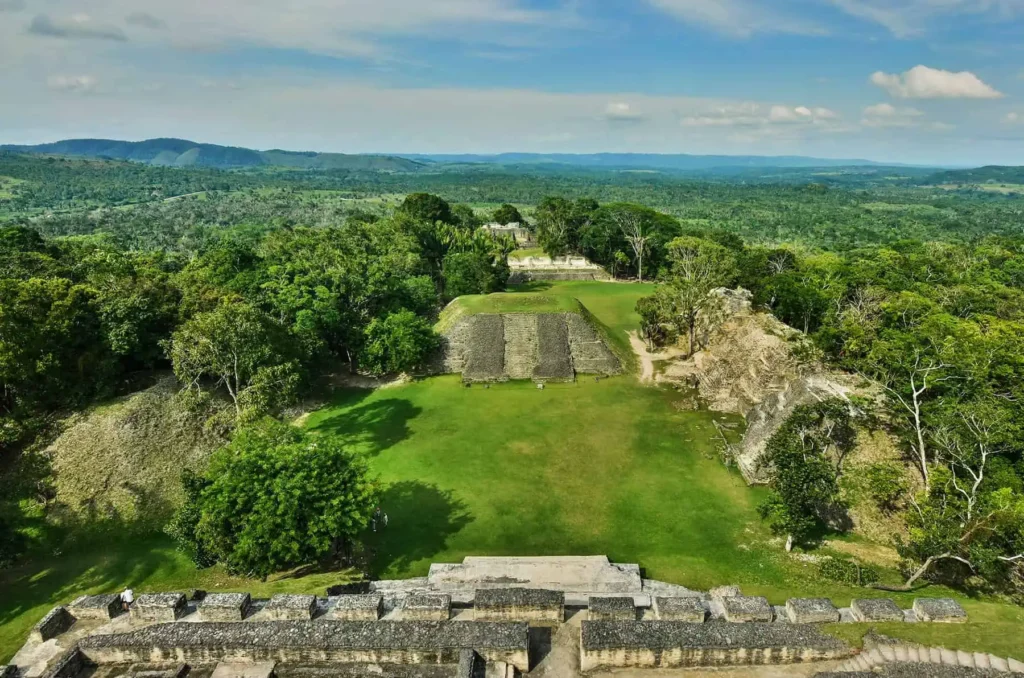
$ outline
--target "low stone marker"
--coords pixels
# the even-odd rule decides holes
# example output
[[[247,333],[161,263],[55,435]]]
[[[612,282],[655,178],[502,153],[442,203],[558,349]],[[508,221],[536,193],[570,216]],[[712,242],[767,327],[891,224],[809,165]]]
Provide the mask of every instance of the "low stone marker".
[[[108,621],[121,614],[122,610],[120,594],[102,594],[101,595],[81,596],[67,606],[69,613],[78,620],[91,620]]]
[[[850,608],[855,620],[859,622],[889,622],[904,621],[905,617],[903,611],[890,599],[878,598],[876,599],[857,599],[852,601]]]
[[[34,626],[29,637],[38,642],[44,642],[61,634],[69,630],[75,622],[75,618],[70,614],[66,608],[62,606],[58,606],[50,611],[44,618]]]
[[[726,666],[761,664],[780,664],[842,658],[852,654],[850,646],[835,638],[822,633],[815,626],[782,624],[701,624],[655,621],[613,622],[609,621],[583,621],[581,632],[581,668],[585,672],[603,668],[670,668]]]
[[[482,621],[519,621],[541,623],[561,623],[564,619],[564,592],[542,589],[505,588],[503,589],[483,589],[475,591],[474,606],[474,619]]]
[[[794,598],[788,600],[786,604],[786,613],[790,622],[803,624],[814,623],[835,623],[840,621],[840,614],[838,610],[829,599],[821,598]]]
[[[658,619],[665,621],[696,623],[705,623],[708,611],[705,603],[702,599],[694,597],[655,597],[654,606]]]
[[[733,597],[723,597],[721,600],[725,614],[726,621],[734,623],[771,622],[774,618],[774,610],[765,597],[731,596]]]
[[[327,613],[326,618],[343,621],[378,621],[383,615],[383,596],[376,594],[368,594],[364,595],[343,595],[338,597]]]
[[[129,633],[93,635],[82,640],[79,644],[84,655],[94,664],[167,663],[209,664],[222,661],[308,663],[311,657],[320,664],[447,664],[457,666],[463,649],[472,648],[487,663],[507,662],[523,672],[529,670],[529,627],[526,623],[437,622],[382,621],[370,622],[347,622],[319,619],[315,621],[248,621],[244,623],[186,623],[153,625]]]
[[[632,597],[590,597],[588,603],[588,615],[590,620],[597,621],[636,621],[636,606]]]
[[[248,615],[251,609],[251,598],[249,593],[213,593],[206,595],[199,606],[199,610],[204,620],[208,622],[235,622],[244,620]]]
[[[963,623],[967,621],[967,613],[958,602],[952,599],[928,599],[920,598],[914,600],[913,610],[919,621],[945,623]]]
[[[130,614],[133,621],[149,623],[160,622],[173,622],[185,615],[187,604],[185,594],[178,592],[171,593],[143,594],[138,597],[130,608]]]
[[[446,594],[422,594],[408,596],[402,605],[402,619],[410,621],[446,621],[450,619],[451,596]]]
[[[316,596],[303,594],[275,594],[264,609],[266,619],[280,621],[307,621],[313,618],[316,608]]]

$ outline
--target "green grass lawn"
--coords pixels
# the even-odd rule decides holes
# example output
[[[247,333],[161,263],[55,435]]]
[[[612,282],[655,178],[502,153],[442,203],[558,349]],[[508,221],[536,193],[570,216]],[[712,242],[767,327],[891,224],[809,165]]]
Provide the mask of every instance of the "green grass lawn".
[[[791,596],[827,596],[846,606],[851,598],[888,595],[821,581],[813,564],[785,554],[780,543],[765,530],[755,511],[764,490],[749,488],[719,460],[714,420],[732,418],[676,407],[683,396],[673,391],[642,387],[631,375],[537,388],[529,382],[465,388],[457,376],[445,376],[374,391],[342,391],[330,406],[309,416],[304,423],[310,430],[341,436],[368,455],[384,486],[383,507],[391,518],[387,529],[366,535],[375,577],[405,577],[425,574],[430,562],[458,561],[468,555],[607,555],[617,562],[638,562],[650,577],[701,589],[739,583],[747,594],[764,595],[778,605]],[[163,539],[115,544],[38,559],[0,577],[0,663],[16,650],[32,625],[53,605],[87,591],[116,591],[130,582],[139,592],[193,587],[222,590],[247,590],[259,595],[282,591],[323,592],[324,586],[346,580],[347,572],[278,578],[265,584],[228,577],[219,569],[198,572]],[[968,598],[934,586],[919,596],[957,595],[972,616],[967,625],[882,625],[877,630],[938,646],[1024,657],[1024,608]],[[528,285],[520,291],[546,296],[557,306],[579,299],[619,342],[636,325],[635,302],[653,287],[594,282]],[[835,631],[855,643],[870,628],[864,625],[843,625]],[[908,607],[913,595],[892,595]]]

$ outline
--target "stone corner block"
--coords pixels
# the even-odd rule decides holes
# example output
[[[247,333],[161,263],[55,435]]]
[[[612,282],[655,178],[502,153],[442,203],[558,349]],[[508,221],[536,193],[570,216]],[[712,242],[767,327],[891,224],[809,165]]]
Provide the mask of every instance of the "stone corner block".
[[[831,600],[824,598],[793,598],[788,600],[785,607],[786,615],[791,623],[835,623],[840,621],[840,613]]]
[[[918,598],[913,601],[913,610],[918,620],[926,622],[951,623],[963,623],[967,621],[967,613],[959,603],[952,599],[936,599]]]
[[[173,622],[185,615],[187,604],[186,596],[180,592],[145,594],[139,596],[132,605],[130,609],[130,614],[133,621],[146,622]]]
[[[634,599],[628,596],[616,597],[590,597],[588,601],[588,619],[596,621],[635,621],[637,617],[636,607]]]
[[[774,610],[765,597],[753,596],[726,596],[721,599],[726,621],[733,623],[770,622],[774,620]]]
[[[307,621],[312,619],[315,613],[317,604],[316,596],[311,594],[275,594],[264,609],[267,619],[282,621]]]
[[[906,620],[904,613],[895,602],[887,598],[875,598],[873,599],[856,599],[851,602],[850,610],[855,620],[859,622],[897,622]]]
[[[68,611],[78,620],[95,620],[108,621],[120,615],[122,611],[121,599],[119,594],[102,594],[98,595],[84,595],[77,598],[67,606]]]
[[[696,623],[704,623],[708,614],[707,606],[702,599],[695,597],[655,597],[653,602],[656,615],[659,620],[666,621]]]
[[[53,638],[69,630],[75,622],[75,619],[64,606],[58,606],[50,611],[47,615],[34,626],[30,634],[32,639],[39,642],[44,642]]]
[[[451,596],[447,594],[418,594],[408,596],[402,606],[402,619],[410,621],[448,621],[450,617],[451,601]]]
[[[378,621],[383,615],[383,596],[379,594],[350,594],[338,596],[327,611],[326,618],[335,620],[352,621]]]
[[[204,621],[219,622],[243,621],[248,615],[252,607],[250,593],[210,593],[205,595],[198,608]]]

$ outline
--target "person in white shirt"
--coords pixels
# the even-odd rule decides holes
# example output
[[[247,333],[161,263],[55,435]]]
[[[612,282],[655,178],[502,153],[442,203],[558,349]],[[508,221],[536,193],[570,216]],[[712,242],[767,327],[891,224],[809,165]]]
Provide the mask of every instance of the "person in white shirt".
[[[120,595],[122,606],[124,612],[128,612],[131,606],[134,601],[134,592],[130,587],[126,587],[126,588]]]

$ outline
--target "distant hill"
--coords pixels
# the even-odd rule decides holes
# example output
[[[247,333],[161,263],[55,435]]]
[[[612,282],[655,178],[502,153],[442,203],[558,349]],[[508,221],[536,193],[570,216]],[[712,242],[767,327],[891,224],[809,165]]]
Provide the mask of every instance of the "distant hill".
[[[893,163],[881,163],[860,159],[828,159],[798,156],[745,156],[666,154],[603,153],[595,154],[554,154],[505,153],[496,155],[450,154],[428,155],[402,154],[409,159],[442,163],[514,165],[564,165],[580,167],[608,169],[637,169],[694,171],[724,168],[806,168],[867,166],[901,166]]]
[[[32,146],[0,145],[0,149],[17,152],[125,160],[158,166],[195,166],[217,168],[247,168],[265,166],[276,166],[300,169],[409,172],[423,169],[423,163],[411,159],[382,155],[352,155],[333,153],[295,152],[277,150],[261,151],[243,148],[198,143],[180,139],[166,138],[134,142],[98,139],[77,139]]]
[[[1005,184],[1024,185],[1024,166],[986,166],[981,168],[953,170],[940,172],[928,177],[923,183],[934,185],[969,185],[992,184]]]

